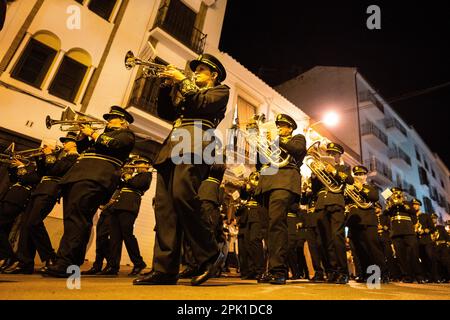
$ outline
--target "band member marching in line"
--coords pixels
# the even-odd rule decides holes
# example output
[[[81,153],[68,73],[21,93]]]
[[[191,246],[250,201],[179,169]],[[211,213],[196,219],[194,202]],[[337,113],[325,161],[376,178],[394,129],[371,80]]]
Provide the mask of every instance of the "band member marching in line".
[[[140,253],[137,240],[133,233],[134,224],[138,215],[141,203],[141,198],[145,192],[149,189],[153,174],[149,171],[150,167],[150,161],[144,157],[140,156],[130,157],[130,159],[123,168],[122,179],[118,191],[112,198],[111,203],[106,210],[109,210],[110,245],[110,256],[107,257],[108,263],[108,267],[101,273],[105,275],[114,275],[119,272],[122,249],[122,243],[124,242],[129,256],[134,266],[128,276],[137,276],[146,266]]]
[[[32,191],[39,182],[41,177],[40,176],[34,161],[24,162],[18,159],[13,159],[8,169],[10,180],[10,184],[9,188],[2,196],[0,200],[0,258],[3,262],[0,267],[0,272],[2,272],[10,267],[18,260],[8,239],[16,219],[26,208],[31,198]]]
[[[415,197],[411,202],[413,210],[416,212],[416,218],[412,220],[417,222],[414,225],[415,231],[418,239],[419,249],[419,257],[421,261],[422,270],[422,274],[427,282],[437,282],[438,278],[437,273],[437,268],[436,261],[435,250],[433,242],[431,238],[431,234],[435,231],[435,227],[433,223],[430,215],[422,212],[421,209],[422,202]]]
[[[312,179],[313,192],[317,192],[317,201],[315,209],[318,215],[318,228],[322,242],[327,252],[327,258],[330,270],[326,270],[327,274],[327,282],[331,283],[344,284],[348,283],[349,277],[347,263],[345,239],[345,217],[344,210],[345,202],[343,192],[330,192],[313,174]],[[353,184],[354,180],[351,174],[348,166],[340,164],[341,156],[344,152],[343,147],[335,143],[329,143],[327,146],[327,153],[334,158],[334,165],[328,164],[325,169],[343,186],[345,184]]]
[[[387,265],[388,272],[388,276],[390,281],[399,281],[400,277],[399,267],[393,250],[393,246],[392,241],[390,237],[391,226],[390,217],[383,213],[381,204],[377,201],[374,205],[376,217],[377,217],[377,226],[378,240],[381,246]]]
[[[423,283],[424,281],[421,275],[421,268],[419,258],[419,252],[418,241],[415,233],[413,221],[412,219],[416,217],[416,213],[412,210],[411,206],[407,201],[401,189],[396,187],[391,188],[392,195],[387,199],[386,212],[391,218],[391,237],[399,263],[400,268],[402,275],[402,282],[411,283],[415,280],[419,283]]]
[[[18,249],[18,262],[3,272],[13,274],[32,274],[34,271],[34,262],[36,250],[47,268],[55,263],[56,255],[52,247],[48,233],[43,222],[48,215],[59,200],[61,195],[61,190],[58,184],[64,174],[73,166],[79,155],[76,142],[77,134],[74,132],[68,132],[66,136],[59,139],[63,144],[63,149],[57,152],[49,147],[43,148],[44,156],[37,161],[38,168],[43,178],[31,194],[31,200],[23,217]]]
[[[288,273],[287,261],[288,247],[288,237],[287,216],[289,209],[293,203],[299,201],[301,193],[301,180],[300,169],[304,157],[306,153],[306,142],[305,138],[302,134],[292,135],[297,126],[293,118],[285,114],[279,114],[276,118],[276,123],[279,137],[278,144],[281,150],[285,153],[290,156],[290,161],[283,167],[277,169],[275,175],[271,172],[266,174],[265,170],[273,170],[272,166],[262,166],[259,182],[255,194],[259,198],[259,202],[266,209],[269,219],[267,242],[269,260],[268,265],[268,272],[257,281],[261,283],[285,284]]]
[[[154,163],[158,173],[155,201],[156,232],[152,272],[144,277],[134,280],[134,285],[143,285],[176,284],[180,267],[181,245],[183,237],[190,243],[195,259],[199,265],[201,274],[192,279],[191,284],[198,285],[212,277],[220,266],[224,257],[213,234],[213,228],[206,217],[202,217],[201,202],[198,197],[198,190],[202,181],[206,179],[209,171],[209,165],[205,163],[202,154],[209,142],[202,141],[206,130],[215,128],[224,117],[229,96],[229,87],[220,83],[225,80],[226,72],[219,60],[210,54],[204,54],[189,63],[191,70],[195,72],[195,82],[189,79],[180,71],[170,67],[160,75],[173,84],[160,89],[157,108],[158,115],[164,119],[174,121],[173,128],[163,145]],[[183,149],[172,155],[182,133],[190,133],[190,150]],[[173,157],[180,157],[182,161],[177,161]]]
[[[357,204],[353,203],[349,205],[349,212],[347,218],[347,225],[349,228],[349,237],[353,244],[357,256],[361,265],[362,277],[359,281],[366,282],[368,276],[367,272],[368,266],[375,265],[381,269],[381,283],[389,283],[387,268],[384,255],[380,244],[378,240],[377,225],[377,217],[375,213],[373,205],[367,208],[360,208]],[[352,171],[355,181],[353,185],[347,185],[347,188],[351,188],[361,196],[361,200],[366,203],[378,201],[379,197],[377,189],[372,185],[367,182],[367,177],[368,169],[363,166],[355,166]]]
[[[450,282],[450,236],[443,225],[438,225],[438,217],[434,212],[431,215],[433,225],[435,229],[431,237],[434,243],[436,252],[437,262],[438,277],[438,281],[442,283],[445,282]]]
[[[64,231],[57,254],[56,264],[46,269],[45,274],[55,277],[68,277],[66,270],[68,266],[83,264],[92,226],[92,219],[100,205],[107,203],[120,181],[120,169],[134,147],[135,137],[132,131],[128,128],[134,119],[126,110],[117,106],[112,106],[110,112],[102,116],[107,121],[107,125],[103,133],[98,133],[88,125],[82,125],[81,132],[85,137],[78,143],[86,148],[72,167],[64,176],[60,182],[62,187]]]

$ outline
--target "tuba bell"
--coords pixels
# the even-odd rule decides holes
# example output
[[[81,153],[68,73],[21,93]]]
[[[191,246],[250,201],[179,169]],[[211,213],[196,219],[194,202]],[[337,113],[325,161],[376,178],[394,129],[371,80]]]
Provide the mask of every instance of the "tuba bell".
[[[346,185],[344,191],[344,195],[345,195],[352,199],[355,204],[360,208],[363,209],[367,209],[371,207],[372,207],[373,203],[371,202],[367,202],[360,189],[354,184],[355,185]]]
[[[343,185],[330,173],[326,169],[327,165],[321,160],[321,156],[319,148],[321,143],[318,141],[311,145],[308,149],[305,157],[303,162],[308,166],[311,170],[324,185],[328,190],[334,193],[338,193],[342,191]]]

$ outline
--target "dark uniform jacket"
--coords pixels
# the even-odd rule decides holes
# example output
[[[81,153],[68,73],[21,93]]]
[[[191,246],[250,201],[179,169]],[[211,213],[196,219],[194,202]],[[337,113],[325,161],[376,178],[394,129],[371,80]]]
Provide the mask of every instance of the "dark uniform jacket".
[[[289,191],[298,195],[299,197],[301,194],[301,180],[300,169],[304,157],[306,153],[306,141],[304,135],[299,134],[292,137],[288,142],[284,143],[279,141],[279,147],[287,151],[291,157],[291,161],[285,166],[279,169],[275,174],[271,175],[264,174],[266,170],[272,170],[273,168],[262,167],[258,185],[256,188],[255,195],[259,195],[272,190],[281,189]]]
[[[390,217],[385,214],[381,213],[383,214],[378,215],[377,218],[378,235],[382,237],[386,237],[389,238],[390,236],[391,224]]]
[[[391,217],[391,237],[401,236],[406,235],[415,235],[414,229],[414,225],[413,220],[415,216],[415,211],[414,213],[412,207],[409,202],[405,202],[399,205],[393,206],[387,210],[385,210],[385,214]]]
[[[351,199],[348,200],[351,201],[349,213],[347,217],[347,225],[351,227],[356,225],[377,226],[377,218],[373,206],[367,209],[362,209],[357,206]],[[362,195],[366,202],[376,202],[379,198],[378,194],[378,190],[373,186],[369,184],[364,184],[362,189],[359,193]]]
[[[334,193],[328,190],[320,181],[317,177],[313,177],[311,181],[312,181],[312,188],[313,192],[317,194],[316,210],[319,210],[331,205],[337,205],[343,207],[345,206],[345,202],[343,194],[343,191],[339,193]],[[349,184],[353,184],[354,180],[351,174],[349,166],[339,164],[334,166],[337,171],[335,176],[338,181],[341,181],[340,175],[344,175],[347,177],[341,182]]]
[[[25,208],[31,195],[32,189],[38,184],[40,180],[40,176],[37,169],[37,167],[32,163],[22,168],[8,168],[11,183],[8,189],[2,196],[0,201],[5,202],[21,207]]]
[[[417,233],[418,238],[420,244],[432,244],[431,235],[435,230],[435,228],[430,215],[425,213],[421,213],[415,216],[417,217],[412,221],[415,223],[419,222],[421,225],[424,232],[421,234]],[[427,231],[425,230],[428,229]]]
[[[447,242],[447,245],[450,241],[450,236],[447,232],[444,226],[440,225],[435,226],[435,230],[438,234],[438,236],[436,240],[436,245],[446,245]]]
[[[141,202],[141,198],[144,193],[149,189],[151,183],[152,177],[152,172],[143,172],[137,174],[128,180],[121,183],[120,188],[114,198],[114,203],[110,207],[111,210],[124,211],[134,212],[132,213],[138,214]]]
[[[188,132],[191,138],[191,150],[183,150],[183,154],[190,154],[194,153],[197,157],[202,155],[203,151],[212,141],[202,141],[205,131],[216,128],[217,126],[224,117],[229,97],[229,87],[225,85],[220,85],[206,89],[200,89],[194,85],[188,80],[186,80],[172,88],[161,88],[158,96],[157,109],[158,115],[163,119],[173,121],[173,129],[163,143],[162,147],[154,162],[155,165],[161,164],[171,158],[171,154],[174,147],[183,140],[184,135]],[[177,101],[174,96],[177,91],[183,98],[181,101]],[[201,125],[194,124],[194,121],[199,122],[201,121]]]
[[[96,141],[86,138],[80,142],[80,145],[84,144],[88,146],[75,163],[63,177],[59,184],[69,184],[84,180],[91,180],[101,185],[112,194],[120,181],[121,172],[120,168],[128,157],[134,146],[135,140],[134,133],[128,129],[120,129],[118,130],[106,131],[99,136]]]
[[[209,201],[213,203],[218,206],[219,206],[221,202],[221,198],[223,198],[223,194],[224,192],[223,188],[220,188],[220,183],[217,179],[211,178],[209,176],[209,178],[203,181],[202,182],[199,188],[198,192],[199,200],[202,201]]]
[[[79,154],[75,153],[76,154],[67,154],[60,158],[59,159],[52,155],[47,156],[43,158],[39,159],[38,163],[39,172],[42,177],[40,182],[34,190],[31,196],[41,195],[45,194],[50,196],[59,197],[59,182],[61,179],[72,166],[78,158]]]

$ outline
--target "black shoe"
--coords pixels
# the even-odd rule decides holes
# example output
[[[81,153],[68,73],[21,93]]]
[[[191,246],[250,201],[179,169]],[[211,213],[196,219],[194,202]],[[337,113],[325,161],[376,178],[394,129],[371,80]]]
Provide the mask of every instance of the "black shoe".
[[[201,272],[197,269],[199,268],[193,268],[189,266],[187,266],[181,273],[180,271],[178,278],[181,279],[190,279],[201,274]]]
[[[327,276],[327,283],[335,283],[339,275],[339,274],[332,272],[334,273],[328,273]]]
[[[365,283],[367,282],[367,278],[366,278],[362,276],[357,276],[354,280],[358,283]]]
[[[324,274],[320,272],[316,272],[312,279],[310,280],[313,282],[323,282],[325,281]]]
[[[269,283],[272,277],[273,276],[269,273],[265,273],[261,275],[257,280],[258,283]]]
[[[45,261],[45,265],[39,269],[39,273],[45,273],[49,267],[54,267],[56,264],[56,258],[52,258],[54,259],[50,259]]]
[[[286,276],[282,274],[274,274],[270,280],[269,281],[270,284],[278,285],[282,285],[286,284]]]
[[[299,274],[294,274],[288,279],[293,280],[301,279],[303,277]]]
[[[222,265],[224,261],[225,257],[222,251],[220,251],[214,261],[206,266],[205,271],[201,274],[191,279],[191,285],[196,286],[200,285],[206,281],[210,278],[214,276]]]
[[[67,273],[67,267],[59,265],[55,264],[57,265],[50,266],[44,270],[46,271],[42,274],[45,276],[59,278],[67,278],[72,275],[69,273]]]
[[[33,274],[34,272],[34,265],[32,264],[27,264],[29,265],[16,261],[13,265],[8,268],[3,270],[3,273],[6,274]]]
[[[96,268],[98,267],[92,267],[92,268],[86,271],[82,271],[81,274],[82,275],[97,275],[101,273],[102,271],[103,270]]]
[[[148,275],[143,276],[133,280],[133,285],[176,285],[178,279],[177,275],[173,275],[167,274],[160,272],[155,271],[151,271]]]
[[[401,282],[406,283],[412,283],[414,282],[413,278],[409,277],[410,276],[405,276],[402,280]]]
[[[106,266],[98,275],[107,276],[117,276],[119,271],[117,268],[114,268],[110,266]]]
[[[252,272],[252,273],[247,274],[243,276],[241,276],[241,279],[244,280],[257,280],[257,274]]]
[[[335,281],[335,284],[347,284],[349,281],[349,276],[345,274],[340,274]]]
[[[2,273],[7,269],[14,265],[18,260],[15,258],[6,258],[4,262],[0,268],[0,273]]]
[[[147,265],[144,263],[140,265],[135,265],[132,270],[128,275],[129,276],[136,276],[140,275],[141,271],[145,269]]]

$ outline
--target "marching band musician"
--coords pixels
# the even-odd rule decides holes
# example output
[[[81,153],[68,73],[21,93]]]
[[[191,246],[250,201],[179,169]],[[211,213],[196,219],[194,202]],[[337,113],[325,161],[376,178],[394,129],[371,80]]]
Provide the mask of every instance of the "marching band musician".
[[[209,143],[203,141],[203,135],[207,130],[216,128],[224,117],[229,96],[229,87],[220,83],[226,78],[226,72],[221,62],[215,57],[209,54],[204,54],[189,63],[191,70],[195,72],[195,81],[189,80],[180,70],[170,67],[160,75],[173,85],[160,89],[157,107],[158,115],[162,118],[174,122],[172,130],[164,142],[154,164],[158,172],[155,203],[156,234],[152,272],[144,277],[134,280],[134,285],[156,285],[177,283],[180,264],[181,244],[183,235],[190,244],[196,261],[200,266],[201,274],[192,279],[191,285],[200,285],[214,275],[222,263],[224,257],[218,246],[216,239],[211,236],[213,225],[204,221],[201,216],[201,202],[198,197],[198,190],[202,181],[207,178],[209,167],[204,161],[202,155],[204,150]],[[177,138],[182,131],[190,134],[191,150],[182,149],[178,154],[171,155],[178,142]],[[181,156],[183,163],[177,161],[171,156]],[[186,157],[191,159],[190,164],[184,161]],[[201,134],[200,140],[195,134]],[[202,154],[196,153],[198,149]]]
[[[450,282],[450,236],[443,225],[438,224],[438,215],[432,212],[431,216],[433,224],[435,230],[432,235],[432,239],[434,243],[436,252],[437,263],[438,277],[439,277],[438,282]]]
[[[293,131],[298,127],[293,118],[285,114],[278,114],[275,121],[278,130],[279,140],[279,147],[291,156],[290,161],[286,166],[278,168],[277,173],[269,175],[264,173],[267,167],[263,166],[261,169],[261,174],[255,195],[260,198],[259,202],[267,211],[269,219],[267,242],[269,260],[268,267],[268,272],[257,281],[261,283],[285,284],[288,272],[287,264],[288,244],[288,237],[287,216],[289,209],[293,203],[299,200],[301,193],[301,182],[300,167],[306,152],[306,142],[305,138],[302,134],[292,135]]]
[[[247,258],[248,271],[247,274],[243,273],[243,265],[241,262],[241,278],[245,280],[259,280],[265,271],[263,241],[263,229],[262,225],[264,221],[262,216],[263,212],[261,207],[255,199],[254,194],[258,183],[259,171],[252,171],[248,180],[241,189],[240,198],[246,202],[237,210],[236,215],[241,217],[242,225],[239,230],[243,232],[243,246],[240,246],[240,258],[244,251]]]
[[[421,268],[419,258],[419,252],[418,243],[414,229],[413,218],[415,218],[416,214],[412,209],[410,203],[407,203],[405,198],[401,189],[397,187],[392,187],[391,191],[393,194],[388,200],[385,213],[391,217],[391,237],[399,263],[401,274],[402,272],[402,282],[411,283],[416,279],[419,284],[424,282],[421,275]]]
[[[416,215],[415,219],[412,220],[417,222],[414,225],[419,246],[419,257],[421,261],[422,269],[422,273],[425,278],[426,282],[437,282],[437,269],[435,253],[433,242],[431,238],[431,234],[435,231],[435,228],[430,215],[422,212],[421,209],[422,202],[415,197],[411,202],[413,211],[415,211]]]
[[[386,261],[387,267],[389,273],[388,276],[390,281],[399,281],[400,276],[397,261],[393,249],[392,241],[390,237],[391,226],[390,217],[383,213],[381,204],[377,201],[374,205],[375,212],[377,219],[377,225],[378,239],[380,244]]]
[[[367,268],[372,265],[377,265],[381,271],[381,282],[385,284],[389,282],[385,258],[382,249],[378,240],[377,224],[377,217],[373,205],[367,209],[362,209],[353,203],[349,205],[349,212],[347,218],[347,225],[349,228],[349,236],[355,249],[356,254],[361,265],[363,278],[359,281],[366,282],[368,276],[366,273]],[[378,192],[375,187],[367,182],[367,177],[368,169],[363,166],[355,166],[352,170],[355,182],[352,186],[346,186],[356,189],[366,202],[376,202],[379,198]]]
[[[3,262],[0,267],[0,273],[12,266],[17,260],[10,243],[8,239],[16,218],[25,210],[31,198],[32,191],[39,182],[41,177],[40,176],[34,161],[24,162],[18,159],[13,159],[8,169],[10,180],[10,184],[9,188],[2,196],[0,200],[0,258]]]
[[[82,125],[81,132],[84,137],[79,143],[86,148],[75,163],[63,177],[60,183],[62,187],[64,231],[57,254],[57,260],[54,266],[48,267],[45,271],[46,275],[54,277],[68,277],[66,270],[69,265],[81,265],[84,261],[86,250],[90,235],[93,217],[100,205],[105,203],[110,199],[120,180],[120,169],[134,147],[135,137],[129,126],[134,120],[131,114],[119,106],[112,106],[109,113],[102,116],[107,121],[107,125],[103,133],[98,133],[88,125]]]
[[[126,163],[123,169],[122,180],[119,186],[119,191],[112,200],[112,203],[106,210],[110,211],[109,217],[110,237],[110,244],[111,248],[110,255],[108,262],[109,270],[108,268],[101,274],[117,274],[120,268],[120,264],[122,249],[122,242],[124,242],[129,256],[134,266],[128,276],[134,276],[139,275],[142,270],[145,269],[146,265],[141,256],[137,240],[133,233],[134,224],[139,212],[142,195],[149,189],[153,174],[149,171],[150,167],[150,161],[141,155],[136,157],[131,157],[129,162]],[[127,165],[135,166],[135,169],[126,169]]]
[[[346,252],[345,237],[345,219],[344,208],[345,204],[343,192],[335,193],[330,191],[319,181],[317,177],[312,176],[312,191],[317,193],[317,202],[315,208],[318,215],[318,228],[322,243],[327,253],[327,258],[329,262],[329,270],[326,270],[327,274],[327,282],[339,284],[347,284],[349,280]],[[341,156],[344,152],[343,147],[335,143],[327,143],[327,153],[334,158],[334,165],[328,164],[326,170],[330,172],[341,184],[353,184],[354,180],[351,174],[348,166],[340,164]]]
[[[18,262],[3,272],[13,274],[32,274],[34,271],[34,259],[37,250],[42,261],[45,262],[45,267],[49,267],[55,263],[56,255],[53,248],[47,231],[43,222],[56,204],[60,200],[61,192],[59,182],[64,174],[70,169],[77,159],[79,155],[77,149],[76,136],[78,135],[74,132],[68,132],[66,136],[59,139],[63,144],[62,150],[56,151],[49,147],[43,148],[44,156],[38,159],[37,164],[42,177],[40,182],[31,194],[31,200],[23,217],[18,249]]]

